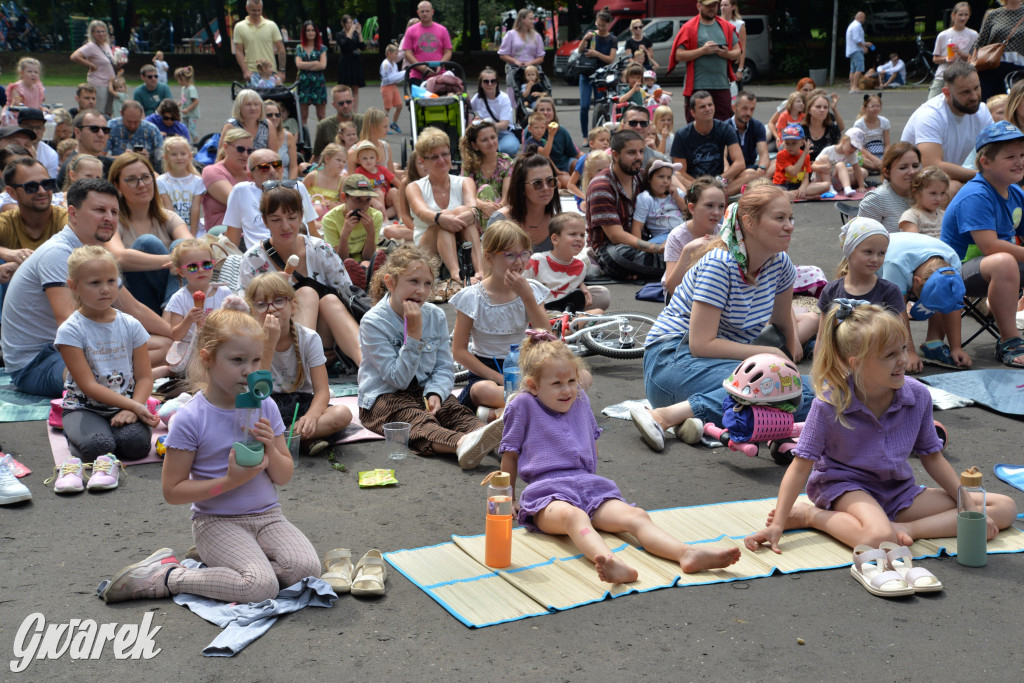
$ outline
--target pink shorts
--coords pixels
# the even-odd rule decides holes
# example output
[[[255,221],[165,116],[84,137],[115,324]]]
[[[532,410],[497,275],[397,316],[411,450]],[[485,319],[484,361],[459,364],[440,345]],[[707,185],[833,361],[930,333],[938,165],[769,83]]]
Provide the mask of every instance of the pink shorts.
[[[380,89],[383,101],[383,106],[385,110],[395,107],[402,107],[402,97],[397,85],[392,84],[390,85],[381,86]]]

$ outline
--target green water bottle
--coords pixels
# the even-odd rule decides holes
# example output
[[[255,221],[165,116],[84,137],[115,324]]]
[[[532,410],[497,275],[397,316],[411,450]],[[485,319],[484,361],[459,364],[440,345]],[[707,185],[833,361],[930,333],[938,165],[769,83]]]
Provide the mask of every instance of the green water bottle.
[[[987,564],[987,536],[986,493],[982,485],[982,473],[977,467],[973,466],[961,474],[961,484],[958,490],[957,546],[957,561],[962,565],[970,567],[981,567]]]

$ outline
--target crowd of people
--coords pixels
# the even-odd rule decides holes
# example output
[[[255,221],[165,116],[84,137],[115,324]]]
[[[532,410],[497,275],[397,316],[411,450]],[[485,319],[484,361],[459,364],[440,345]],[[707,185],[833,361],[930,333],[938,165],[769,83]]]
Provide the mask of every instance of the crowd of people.
[[[631,532],[650,550],[691,572],[736,563],[740,551],[693,549],[669,537],[596,471],[598,429],[585,391],[595,379],[561,341],[549,335],[546,309],[602,312],[611,297],[595,280],[661,283],[662,311],[646,339],[642,378],[652,409],[631,414],[646,443],[661,451],[667,429],[692,445],[724,417],[725,379],[747,358],[769,353],[768,369],[814,356],[810,376],[786,375],[789,413],[806,424],[767,527],[747,540],[777,550],[783,529],[815,527],[854,547],[954,534],[957,480],[935,435],[927,391],[910,377],[924,363],[970,368],[959,330],[964,297],[986,297],[1000,335],[995,357],[1008,367],[1024,367],[1024,343],[1015,326],[1024,255],[1016,237],[1024,204],[1024,80],[1011,88],[998,121],[982,99],[983,81],[960,47],[935,46],[944,57],[941,90],[918,107],[895,142],[879,95],[867,92],[855,123],[847,128],[838,110],[839,97],[805,78],[765,125],[756,118],[757,95],[747,89],[730,93],[746,44],[736,3],[719,17],[719,0],[697,0],[698,14],[680,29],[670,65],[686,64],[685,125],[675,130],[672,103],[628,95],[615,125],[588,129],[589,84],[580,86],[582,147],[560,123],[551,94],[537,94],[524,127],[494,68],[481,69],[460,140],[433,126],[421,129],[405,169],[395,163],[386,136],[400,131],[393,90],[400,55],[426,84],[452,59],[451,40],[426,0],[381,67],[383,108],[359,108],[358,23],[345,16],[339,84],[326,90],[324,44],[316,24],[305,22],[296,56],[300,112],[259,94],[281,82],[287,65],[279,28],[263,16],[261,0],[250,0],[233,37],[241,75],[254,86],[240,91],[218,137],[216,160],[199,171],[191,160],[199,113],[194,72],[178,68],[181,100],[171,97],[162,54],[140,70],[142,82],[127,99],[103,21],[90,24],[88,41],[71,59],[90,68],[71,112],[48,112],[66,138],[43,143],[45,89],[33,59],[20,63],[14,123],[0,127],[0,160],[5,188],[0,209],[3,364],[16,389],[59,399],[70,453],[53,478],[58,494],[93,488],[116,488],[120,462],[144,458],[157,420],[146,406],[156,378],[185,378],[198,391],[169,424],[162,484],[167,502],[193,504],[196,548],[209,569],[185,569],[164,549],[116,574],[101,595],[107,602],[190,592],[238,603],[266,599],[299,577],[320,572],[315,550],[281,513],[274,487],[291,479],[288,415],[305,451],[319,453],[354,419],[348,408],[329,405],[329,372],[358,367],[359,421],[379,434],[388,422],[409,422],[411,449],[423,455],[451,455],[468,470],[497,448],[504,469],[523,480],[518,519],[532,529],[570,536],[605,582],[636,581],[637,571],[609,552],[593,529]],[[858,216],[843,227],[841,269],[832,282],[787,255],[793,231],[793,200],[862,195]],[[270,370],[274,389],[248,433],[265,451],[258,466],[240,466],[225,425],[250,372]],[[544,56],[531,11],[523,9],[498,50],[509,72],[538,66]],[[942,587],[921,572],[866,580],[882,596]],[[602,12],[580,55],[610,64],[617,48]],[[318,114],[310,160],[300,159],[287,114],[305,127],[310,104]],[[1017,511],[1011,498],[988,496],[989,538],[1012,522]],[[851,90],[858,90],[865,42],[860,12],[851,25]],[[503,358],[522,342],[520,392],[507,395]],[[915,452],[939,488],[919,488],[906,461]],[[238,282],[214,278],[218,263],[231,251],[238,256]],[[947,42],[957,46],[967,3],[959,3]],[[928,320],[927,338],[915,348],[909,320]],[[453,397],[455,361],[470,373],[465,390]],[[794,289],[821,295],[816,306],[794,306]],[[6,474],[2,502],[25,495]],[[280,531],[272,549],[255,541],[271,525]],[[355,590],[355,582],[332,572],[335,587]],[[813,505],[793,505],[806,483]],[[884,459],[889,475],[866,477]],[[442,303],[456,311],[450,334]],[[565,443],[557,452],[538,451],[538,444]],[[637,38],[637,60],[652,57]]]

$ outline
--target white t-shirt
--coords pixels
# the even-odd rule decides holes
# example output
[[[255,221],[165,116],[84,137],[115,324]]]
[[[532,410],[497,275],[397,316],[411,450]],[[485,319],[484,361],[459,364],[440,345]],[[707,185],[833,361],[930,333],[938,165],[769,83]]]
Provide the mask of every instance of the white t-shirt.
[[[495,99],[485,101],[478,95],[474,96],[470,101],[470,105],[476,115],[482,119],[489,119],[495,122],[501,121],[505,121],[509,122],[509,130],[514,130],[516,121],[513,113],[510,99],[506,93],[499,91]],[[490,108],[490,113],[488,110],[488,105]]]
[[[902,59],[898,59],[894,65],[890,60],[877,67],[877,72],[880,74],[886,75],[891,72],[895,72],[899,75],[906,81],[906,67],[904,62]]]
[[[294,392],[310,394],[314,392],[309,369],[326,365],[326,359],[321,338],[316,332],[294,322],[303,368],[303,381]],[[291,392],[298,376],[298,366],[293,343],[284,351],[275,351],[271,368],[275,392]],[[289,330],[283,328],[280,334],[290,336]]]
[[[184,318],[194,306],[193,294],[188,290],[187,286],[183,286],[176,292],[172,296],[165,307],[165,311],[176,313]],[[204,304],[204,315],[208,315],[211,311],[221,308],[225,299],[232,293],[228,286],[213,284],[207,294]],[[191,342],[195,335],[196,327],[194,323],[187,332],[182,341]]]
[[[138,320],[117,310],[114,320],[108,323],[98,322],[89,319],[76,310],[58,327],[54,342],[55,347],[66,346],[82,349],[95,380],[102,385],[124,396],[131,397],[134,391],[134,379],[133,356],[134,349],[146,344],[150,336]],[[68,373],[65,383],[66,394],[62,404],[65,409],[88,408],[106,413],[117,412],[121,409],[96,402],[81,391],[72,375]]]
[[[864,141],[866,149],[880,158],[885,151],[884,136],[884,132],[891,129],[891,123],[885,116],[878,116],[879,125],[874,128],[869,127],[863,117],[858,118],[853,126],[864,131]]]
[[[952,43],[964,52],[969,52],[977,40],[979,34],[975,30],[965,27],[962,31],[957,31],[952,28],[947,29],[939,33],[936,39],[933,55],[945,57],[948,44]],[[935,77],[941,79],[949,63],[944,62],[939,64],[935,72]]]
[[[190,226],[192,204],[202,195],[206,193],[206,187],[200,175],[190,174],[184,177],[173,177],[168,172],[157,177],[157,185],[159,194],[169,196],[174,211],[190,227],[190,231],[198,238],[202,233],[197,232],[199,226]]]
[[[473,322],[468,349],[474,355],[502,359],[507,355],[512,344],[520,343],[529,324],[524,302],[518,296],[509,302],[501,304],[492,304],[482,286],[478,283],[459,291],[450,299],[450,303],[455,310],[466,314]],[[549,293],[548,288],[533,280],[528,280],[536,302],[542,305]]]
[[[655,198],[646,189],[637,196],[634,212],[633,219],[644,224],[653,235],[662,235],[670,232],[684,221],[681,211],[671,193],[661,198]]]
[[[855,20],[851,22],[846,30],[846,40],[845,55],[848,59],[852,55],[861,51],[860,45],[866,42],[863,26],[859,21]]]
[[[579,258],[574,256],[568,263],[556,259],[552,253],[550,251],[533,254],[524,274],[532,280],[539,282],[551,291],[543,303],[555,301],[580,288],[584,281],[586,273],[586,264]]]
[[[857,159],[856,150],[852,153],[848,155],[843,155],[837,150],[835,145],[829,145],[821,151],[818,158],[828,158],[832,165],[842,162],[848,165],[857,165]]]
[[[334,249],[322,239],[300,234],[305,250],[305,270],[309,277],[336,290],[353,284],[342,260]],[[278,268],[271,261],[261,241],[252,245],[244,255],[239,276],[239,286],[244,288],[258,275],[269,272],[277,272]]]
[[[924,143],[935,143],[942,146],[943,160],[960,166],[974,148],[978,134],[982,129],[993,121],[985,103],[981,103],[978,111],[974,114],[959,116],[953,114],[943,95],[939,94],[925,102],[912,114],[905,127],[901,136],[901,140],[917,145]]]
[[[58,174],[60,165],[59,156],[55,150],[49,146],[46,142],[40,140],[35,143],[36,159],[45,166],[51,178],[56,178]]]
[[[262,189],[256,186],[254,182],[248,181],[237,184],[233,187],[229,195],[224,216],[222,223],[228,227],[241,228],[246,245],[251,246],[259,241],[270,237],[269,231],[265,226],[259,207],[262,194]],[[312,205],[307,189],[302,183],[298,183],[297,188],[302,196],[303,208],[303,223],[309,223],[319,218]]]

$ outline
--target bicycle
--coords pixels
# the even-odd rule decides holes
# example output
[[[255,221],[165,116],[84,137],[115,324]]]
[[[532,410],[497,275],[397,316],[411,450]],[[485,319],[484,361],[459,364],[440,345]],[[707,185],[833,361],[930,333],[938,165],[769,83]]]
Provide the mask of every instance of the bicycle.
[[[921,34],[915,36],[915,41],[918,51],[916,55],[907,64],[907,81],[908,85],[920,85],[931,82],[935,77],[935,72],[932,60],[932,51],[927,48],[924,43]]]
[[[643,358],[645,337],[656,322],[654,318],[635,310],[597,315],[567,312],[560,313],[554,312],[550,313],[551,332],[567,345],[574,354],[582,356],[592,353],[617,360],[630,360]],[[455,362],[455,383],[459,384],[468,380],[469,371]]]

